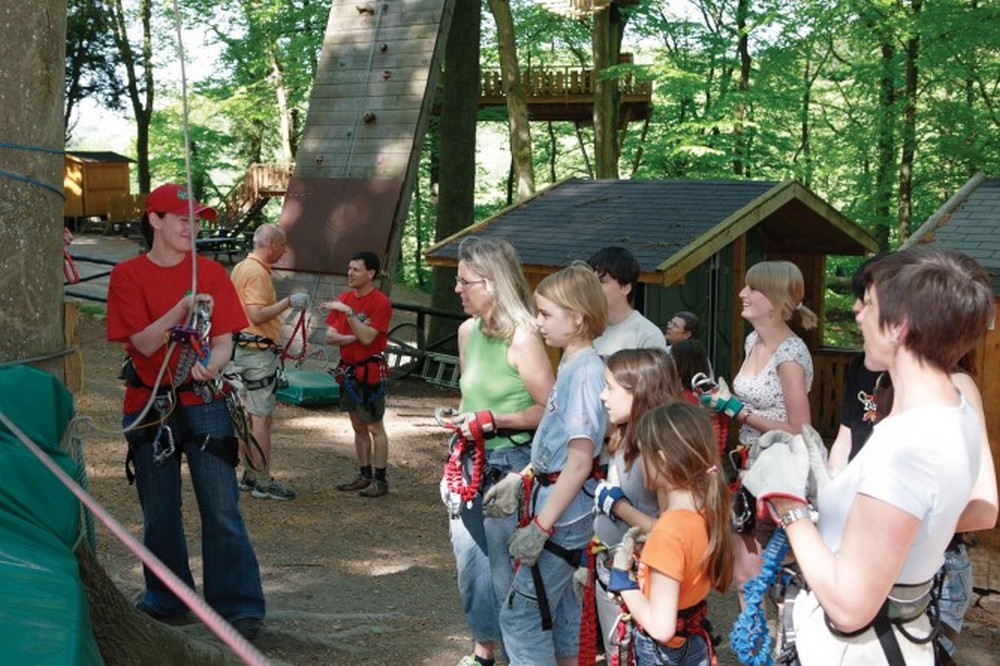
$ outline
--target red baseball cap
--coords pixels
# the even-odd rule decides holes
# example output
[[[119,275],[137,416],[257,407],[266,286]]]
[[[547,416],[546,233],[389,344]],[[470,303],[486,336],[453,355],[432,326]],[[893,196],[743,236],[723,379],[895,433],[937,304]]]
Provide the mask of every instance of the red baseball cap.
[[[195,216],[212,221],[216,219],[217,213],[215,209],[199,203],[190,196],[187,189],[177,184],[167,183],[158,187],[148,194],[146,201],[146,213],[170,213],[180,216],[189,216],[193,207]]]

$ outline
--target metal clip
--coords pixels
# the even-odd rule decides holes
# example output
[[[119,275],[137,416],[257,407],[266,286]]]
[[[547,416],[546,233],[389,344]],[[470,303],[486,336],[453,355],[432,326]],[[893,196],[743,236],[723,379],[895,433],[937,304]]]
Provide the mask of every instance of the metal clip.
[[[700,372],[694,375],[691,379],[691,385],[694,390],[700,394],[709,393],[715,390],[717,386],[715,379],[706,373]]]
[[[161,425],[153,442],[153,462],[157,465],[163,465],[175,452],[174,440],[171,428],[166,425]],[[166,432],[166,445],[161,440],[161,435]]]

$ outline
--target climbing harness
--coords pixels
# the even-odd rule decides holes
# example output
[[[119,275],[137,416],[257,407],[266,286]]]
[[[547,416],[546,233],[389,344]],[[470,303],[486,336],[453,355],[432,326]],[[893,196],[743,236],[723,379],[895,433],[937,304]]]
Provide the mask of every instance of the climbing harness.
[[[741,664],[756,666],[768,666],[773,664],[771,652],[772,638],[768,630],[764,604],[767,591],[779,576],[782,562],[789,549],[789,543],[784,529],[777,528],[763,553],[763,564],[760,574],[746,583],[743,588],[745,606],[743,611],[737,619],[729,636],[731,644]]]
[[[361,361],[354,363],[346,363],[342,361],[334,368],[329,371],[337,382],[351,397],[359,405],[372,405],[387,392],[389,381],[388,366],[382,354],[375,354]],[[373,365],[377,376],[375,382],[369,381],[369,372]],[[362,371],[362,377],[358,378],[357,374],[359,367]]]
[[[285,359],[290,358],[299,364],[307,355],[307,330],[306,311],[304,308],[299,314],[292,331],[285,345],[279,354],[283,365]],[[300,337],[301,345],[298,354],[292,355],[289,350],[298,333]]]

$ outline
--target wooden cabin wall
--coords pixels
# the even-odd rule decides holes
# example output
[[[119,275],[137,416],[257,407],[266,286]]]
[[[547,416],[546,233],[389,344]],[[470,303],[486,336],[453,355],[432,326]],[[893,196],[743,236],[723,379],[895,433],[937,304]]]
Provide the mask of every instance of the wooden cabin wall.
[[[66,156],[64,170],[64,192],[65,198],[64,217],[69,218],[83,217],[83,164]]]
[[[1000,374],[997,370],[1000,365],[1000,332],[995,321],[993,326],[976,347],[973,374],[981,393],[984,407],[987,430],[995,470],[1000,470]],[[992,545],[994,549],[994,558],[1000,555],[1000,527],[979,534],[979,540]],[[993,576],[993,580],[988,581],[987,587],[997,588],[1000,583],[1000,569]],[[996,312],[1000,313],[1000,298],[995,298],[994,304]],[[979,580],[977,572],[977,585],[985,585],[984,581]]]

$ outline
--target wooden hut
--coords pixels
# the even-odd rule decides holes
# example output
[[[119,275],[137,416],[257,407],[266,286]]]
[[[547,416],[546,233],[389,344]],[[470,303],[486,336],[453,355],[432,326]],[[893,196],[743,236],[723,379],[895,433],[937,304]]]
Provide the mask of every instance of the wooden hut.
[[[116,153],[107,151],[67,151],[65,156],[64,179],[65,206],[64,218],[73,220],[90,217],[109,218],[110,212],[109,199],[117,197],[130,195],[130,165],[134,160]]]
[[[506,239],[517,249],[531,284],[576,260],[584,260],[601,247],[619,245],[634,253],[642,270],[635,306],[661,328],[677,310],[692,310],[702,319],[702,337],[718,373],[730,379],[743,359],[744,323],[736,304],[747,267],[762,260],[787,259],[801,267],[807,285],[805,304],[818,314],[824,311],[826,255],[859,255],[876,251],[878,241],[811,191],[795,182],[656,180],[590,180],[571,179],[556,184],[527,200],[436,244],[426,252],[430,265],[456,266],[458,244],[464,236],[473,234]],[[855,351],[822,348],[823,321],[818,329],[801,335],[814,355],[815,377],[810,397],[814,423],[825,436],[836,432],[846,366]]]
[[[990,273],[993,283],[995,309],[1000,313],[1000,179],[988,179],[981,173],[971,179],[913,234],[905,245],[925,244],[963,252],[975,259]],[[987,333],[975,348],[972,373],[982,394],[988,433],[995,467],[1000,470],[1000,373],[996,372],[1000,364],[1000,337],[995,318]],[[1000,527],[991,531],[990,540],[993,545],[1000,545]]]

